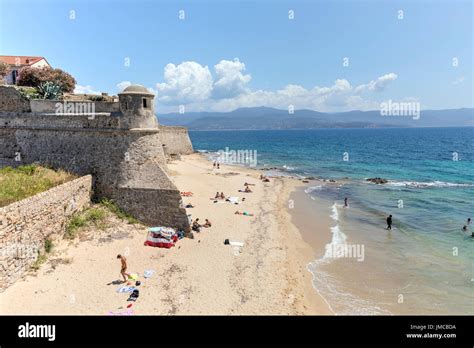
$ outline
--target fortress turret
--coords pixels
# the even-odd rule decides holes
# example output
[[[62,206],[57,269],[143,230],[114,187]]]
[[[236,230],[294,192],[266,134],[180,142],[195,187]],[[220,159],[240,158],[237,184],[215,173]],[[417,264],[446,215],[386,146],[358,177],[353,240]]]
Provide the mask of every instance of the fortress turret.
[[[158,128],[158,122],[154,110],[154,94],[149,91],[144,87],[139,85],[132,85],[124,89],[124,91],[118,94],[119,98],[120,110],[123,116],[121,121],[122,125],[128,128]]]

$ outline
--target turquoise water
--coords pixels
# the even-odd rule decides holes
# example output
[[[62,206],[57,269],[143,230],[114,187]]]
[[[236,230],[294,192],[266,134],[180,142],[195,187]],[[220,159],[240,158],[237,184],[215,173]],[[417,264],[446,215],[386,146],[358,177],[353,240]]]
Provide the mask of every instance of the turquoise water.
[[[270,173],[310,176],[338,180],[335,184],[321,186],[315,180],[306,191],[308,196],[326,206],[334,222],[331,228],[332,242],[326,248],[338,246],[364,246],[364,261],[358,261],[353,257],[324,257],[313,261],[308,268],[315,276],[314,285],[326,299],[336,313],[347,314],[373,313],[474,314],[474,239],[469,234],[474,231],[474,224],[466,234],[461,229],[468,217],[474,218],[474,151],[473,144],[474,128],[403,128],[397,129],[327,129],[292,131],[254,131],[190,132],[195,149],[213,152],[221,150],[257,150],[257,167],[270,169]],[[381,177],[389,180],[388,184],[378,185],[367,183],[364,178]],[[385,231],[385,216],[393,214],[394,231]],[[349,208],[342,207],[344,197],[349,197]]]

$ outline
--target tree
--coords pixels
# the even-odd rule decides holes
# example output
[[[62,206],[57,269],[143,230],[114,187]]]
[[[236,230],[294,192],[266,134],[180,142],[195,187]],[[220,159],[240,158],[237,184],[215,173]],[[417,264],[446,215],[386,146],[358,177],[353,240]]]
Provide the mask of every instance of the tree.
[[[9,68],[8,64],[4,63],[5,62],[0,62],[0,80],[3,80],[6,75],[8,74],[9,70]]]
[[[18,78],[17,79],[17,85],[21,86],[25,86],[38,87],[42,84],[46,82],[52,82],[55,84],[60,86],[62,91],[65,92],[72,93],[74,90],[76,84],[76,80],[68,73],[60,69],[53,69],[49,67],[35,68],[27,66],[20,69]]]

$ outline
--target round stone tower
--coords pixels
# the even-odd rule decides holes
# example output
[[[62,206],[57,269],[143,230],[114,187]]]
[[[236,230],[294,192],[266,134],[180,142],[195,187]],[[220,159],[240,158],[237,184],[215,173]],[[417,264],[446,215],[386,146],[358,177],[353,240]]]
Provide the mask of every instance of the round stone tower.
[[[118,94],[119,98],[120,110],[123,115],[121,125],[127,128],[141,128],[143,129],[158,128],[158,122],[154,110],[154,94],[150,92],[144,87],[140,85],[132,85],[124,89],[124,91]]]

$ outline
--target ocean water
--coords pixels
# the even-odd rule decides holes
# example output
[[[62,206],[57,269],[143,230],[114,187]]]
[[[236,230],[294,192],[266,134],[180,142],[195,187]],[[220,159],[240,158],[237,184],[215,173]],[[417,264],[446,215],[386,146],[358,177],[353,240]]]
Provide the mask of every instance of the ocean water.
[[[474,314],[474,238],[470,236],[474,229],[474,224],[470,225],[468,234],[461,230],[468,217],[474,218],[474,128],[392,128],[388,129],[332,129],[277,131],[211,131],[189,132],[195,149],[210,152],[240,150],[257,151],[257,168],[268,169],[269,174],[280,175],[311,176],[326,179],[333,179],[337,182],[324,186],[314,180],[305,190],[306,197],[325,207],[333,222],[330,231],[311,231],[315,233],[327,232],[332,236],[324,255],[309,263],[308,270],[314,274],[313,284],[337,314]],[[390,181],[386,184],[377,186],[364,180],[371,177],[381,177]],[[393,214],[393,231],[386,231],[385,217]],[[344,197],[348,197],[349,207],[343,208]]]

